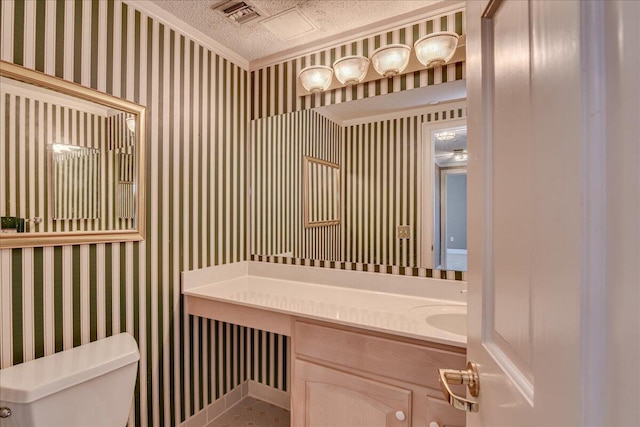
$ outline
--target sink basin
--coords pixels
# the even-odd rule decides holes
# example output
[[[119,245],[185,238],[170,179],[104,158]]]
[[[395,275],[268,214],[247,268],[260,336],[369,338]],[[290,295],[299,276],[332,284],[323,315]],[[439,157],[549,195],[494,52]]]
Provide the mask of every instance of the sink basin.
[[[424,318],[425,322],[431,326],[440,330],[454,334],[463,336],[467,336],[467,317],[466,306],[462,305],[430,305],[416,307],[410,310],[410,314]]]

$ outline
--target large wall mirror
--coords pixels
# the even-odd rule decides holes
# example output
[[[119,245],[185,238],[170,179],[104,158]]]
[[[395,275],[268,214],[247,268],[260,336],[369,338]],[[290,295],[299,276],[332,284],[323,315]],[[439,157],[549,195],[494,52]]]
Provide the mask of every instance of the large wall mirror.
[[[461,173],[467,162],[459,159],[466,155],[466,81],[455,81],[442,84],[256,120],[251,122],[251,256],[274,256],[386,266],[466,271],[466,248],[453,247],[466,244],[466,196],[454,189],[466,188],[466,176]],[[339,223],[305,228],[304,156],[323,159],[334,164],[339,172]],[[436,133],[443,138],[453,135],[445,144],[433,138]],[[434,236],[442,229],[438,237],[449,237],[435,245]],[[445,191],[436,186],[436,178],[445,182]],[[447,258],[436,257],[437,250]],[[460,178],[465,178],[464,185],[460,185]],[[440,217],[451,219],[442,222]]]
[[[3,183],[0,187],[0,248],[143,240],[144,236],[144,207],[145,107],[54,77],[5,62],[0,62],[0,167]]]

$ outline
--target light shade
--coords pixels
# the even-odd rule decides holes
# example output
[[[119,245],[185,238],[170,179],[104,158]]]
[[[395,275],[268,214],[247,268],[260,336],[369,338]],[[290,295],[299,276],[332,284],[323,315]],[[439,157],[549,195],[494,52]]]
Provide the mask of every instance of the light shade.
[[[367,74],[370,62],[369,59],[363,56],[346,56],[334,62],[333,67],[336,78],[343,84],[348,85],[356,84],[361,82]]]
[[[333,75],[333,70],[331,67],[318,65],[310,66],[303,69],[299,72],[299,78],[305,89],[312,93],[321,92],[327,89],[331,83]]]
[[[459,162],[468,160],[468,154],[466,150],[462,149],[456,149],[454,150],[453,151],[454,155],[453,157],[454,161],[458,161]]]
[[[131,132],[135,133],[136,127],[136,122],[134,117],[130,117],[126,119],[126,124],[128,128]]]
[[[374,51],[371,57],[371,59],[374,69],[380,74],[385,77],[393,76],[399,74],[407,67],[410,57],[411,48],[412,47],[400,44],[393,44],[384,46]]]
[[[443,132],[436,133],[436,139],[443,141],[449,141],[454,139],[456,135],[455,131],[441,131]]]
[[[414,46],[418,60],[425,66],[430,67],[442,66],[452,58],[456,49],[459,37],[457,33],[451,32],[439,32],[426,35],[422,37],[415,42]]]

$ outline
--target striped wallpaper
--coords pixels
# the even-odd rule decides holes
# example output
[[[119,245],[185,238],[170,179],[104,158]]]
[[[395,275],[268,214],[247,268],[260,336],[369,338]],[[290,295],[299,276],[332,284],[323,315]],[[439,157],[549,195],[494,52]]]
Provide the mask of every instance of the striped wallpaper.
[[[421,218],[421,207],[422,133],[422,124],[462,118],[466,117],[466,108],[457,108],[387,120],[369,122],[348,126],[343,129],[343,159],[344,201],[343,206],[342,251],[345,261],[357,263],[409,267],[418,267],[420,258]],[[400,225],[410,226],[410,239],[398,239],[396,228]]]
[[[442,15],[437,15],[427,20],[359,39],[263,68],[251,72],[251,89],[253,102],[251,112],[251,120],[355,100],[458,80],[465,79],[465,61],[406,74],[388,79],[381,79],[348,87],[339,88],[321,93],[302,96],[298,96],[296,87],[297,73],[308,65],[332,65],[335,60],[348,55],[361,55],[368,56],[376,49],[387,44],[401,43],[413,46],[414,42],[424,35],[439,31],[454,31],[460,35],[465,34],[466,21],[465,9],[461,8]]]
[[[55,231],[93,230],[106,226],[104,219],[109,208],[109,200],[93,200],[91,205],[92,213],[83,220],[72,220],[65,208],[78,207],[78,202],[65,191],[60,195],[65,199],[60,199],[56,205],[49,187],[65,177],[62,173],[57,174],[58,180],[49,181],[50,172],[49,155],[60,156],[52,152],[51,144],[60,144],[90,148],[103,153],[106,147],[106,117],[39,100],[3,91],[3,97],[0,107],[0,167],[2,173],[2,181],[13,185],[0,185],[0,213],[5,216],[16,216],[28,219],[39,217],[44,220],[39,224],[27,222],[27,231],[38,231],[42,232]],[[98,155],[101,164],[94,166],[93,171],[102,173],[107,165],[105,156]],[[57,215],[65,220],[54,221],[53,209],[58,210]],[[80,159],[70,159],[66,164],[75,163]],[[60,189],[68,190],[70,186],[66,185]],[[75,178],[68,182],[76,183]]]
[[[280,336],[186,315],[180,297],[180,271],[246,259],[246,128],[250,106],[248,72],[155,19],[119,0],[93,1],[41,1],[7,0],[0,2],[0,58],[147,106],[147,237],[141,242],[5,249],[0,251],[0,367],[5,367],[53,353],[123,331],[132,332],[139,345],[141,357],[130,426],[176,425],[247,378],[287,390],[287,340]],[[28,193],[20,200],[40,200],[40,194]],[[21,173],[33,163],[21,161]]]
[[[340,126],[314,111],[307,110],[251,121],[251,138],[252,174],[251,178],[253,214],[251,220],[251,253],[258,255],[271,255],[282,254],[302,258],[318,258],[336,260],[341,260],[339,239],[341,225],[337,225],[309,228],[303,227],[302,191],[302,170],[305,155],[337,164],[341,163],[341,141]]]
[[[466,108],[443,108],[399,118],[368,122],[342,127],[311,110],[293,113],[251,121],[252,143],[252,233],[251,260],[284,263],[284,257],[293,257],[289,263],[324,267],[457,280],[463,280],[465,273],[418,268],[420,245],[421,191],[420,187],[422,124],[458,119],[466,117]],[[327,140],[321,124],[331,124],[333,129],[339,129],[339,135],[334,136],[340,143],[341,155],[334,153],[324,159],[341,164],[341,215],[340,234],[332,237],[338,248],[325,244],[325,240],[312,235],[315,228],[307,229],[306,246],[301,251],[296,243],[305,239],[298,235],[302,206],[299,187],[302,177],[301,151],[306,151],[308,128],[317,130],[321,141]],[[412,239],[397,239],[396,225],[410,225]],[[317,117],[321,123],[308,122],[307,117]],[[316,230],[329,229],[333,227],[318,227]]]
[[[134,145],[135,143],[135,133],[131,132],[126,124],[126,119],[134,116],[131,114],[122,112],[109,115],[107,126],[107,133],[108,149],[113,150]]]
[[[369,53],[378,46],[396,41],[409,43],[420,35],[446,28],[464,33],[464,12],[460,10],[441,17],[249,73],[173,28],[120,0],[53,1],[7,0],[0,2],[0,58],[147,106],[147,238],[141,242],[5,249],[0,251],[0,368],[54,353],[122,331],[132,332],[142,351],[130,426],[176,425],[248,378],[286,391],[288,382],[287,339],[278,335],[186,315],[181,301],[179,272],[246,259],[248,251],[246,128],[250,118],[269,118],[258,131],[290,133],[312,128],[310,139],[333,142],[318,146],[311,144],[304,154],[341,164],[340,128],[309,109],[316,106],[332,104],[464,78],[464,62],[321,94],[297,97],[295,93],[295,72],[308,64],[326,62],[349,53]],[[340,226],[299,231],[295,257],[341,259]],[[45,165],[42,159],[20,157],[20,172]],[[21,203],[40,204],[43,190],[20,194]],[[331,241],[331,253],[319,253],[320,241]],[[3,145],[0,152],[5,154],[10,151]],[[300,190],[290,194],[299,198]]]
[[[100,150],[91,148],[80,148],[73,151],[57,152],[52,148],[51,175],[53,179],[52,187],[53,213],[52,217],[56,220],[65,219],[94,219],[100,217],[100,195],[102,191],[100,183],[100,171],[101,157]]]

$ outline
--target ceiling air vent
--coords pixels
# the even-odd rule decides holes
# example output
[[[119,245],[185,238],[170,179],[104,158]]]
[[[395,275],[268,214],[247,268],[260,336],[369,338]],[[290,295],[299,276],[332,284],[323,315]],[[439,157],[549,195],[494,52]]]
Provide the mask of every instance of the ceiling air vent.
[[[221,5],[213,7],[215,10],[223,14],[228,19],[237,24],[242,25],[263,15],[255,8],[255,7],[243,1],[232,0],[223,2]]]

